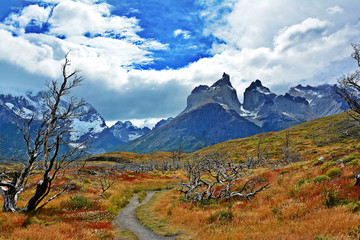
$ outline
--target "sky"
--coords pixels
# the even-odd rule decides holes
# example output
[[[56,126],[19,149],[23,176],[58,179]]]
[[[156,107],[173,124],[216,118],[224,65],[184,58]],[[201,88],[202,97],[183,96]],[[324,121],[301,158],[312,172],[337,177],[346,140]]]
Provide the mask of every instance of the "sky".
[[[357,68],[356,62],[350,58],[352,50],[351,43],[360,43],[360,1],[356,0],[237,0],[180,0],[8,0],[0,2],[0,90],[4,92],[44,90],[46,81],[61,77],[60,67],[68,50],[73,69],[80,69],[85,80],[82,86],[74,90],[73,94],[84,98],[95,107],[110,125],[118,120],[130,120],[138,126],[152,126],[162,118],[174,117],[186,107],[186,99],[193,88],[201,84],[211,85],[222,76],[223,72],[227,72],[241,102],[245,88],[258,78],[274,93],[283,94],[291,87],[299,84],[315,86],[326,83],[335,83],[338,77]]]

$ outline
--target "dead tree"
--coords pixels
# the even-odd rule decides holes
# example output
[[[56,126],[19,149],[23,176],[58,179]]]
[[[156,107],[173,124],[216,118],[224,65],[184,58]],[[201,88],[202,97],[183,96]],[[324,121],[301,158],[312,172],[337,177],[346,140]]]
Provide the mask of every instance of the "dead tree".
[[[292,141],[291,136],[291,132],[288,130],[286,130],[285,135],[282,141],[282,154],[280,158],[272,163],[273,168],[278,168],[283,167],[292,163],[293,163],[297,162],[301,160],[301,156],[296,150],[296,143]]]
[[[85,114],[82,108],[85,103],[83,99],[79,100],[73,97],[69,99],[68,104],[61,106],[62,100],[65,96],[69,95],[72,89],[80,85],[83,79],[78,74],[79,70],[68,72],[70,61],[67,53],[65,57],[65,62],[62,66],[62,81],[54,80],[46,84],[49,90],[42,95],[45,106],[40,117],[34,114],[29,118],[24,117],[23,113],[19,113],[17,125],[26,144],[27,159],[21,170],[13,174],[2,174],[0,181],[0,194],[4,200],[2,211],[7,212],[14,212],[18,211],[27,212],[33,211],[42,207],[50,201],[61,194],[65,191],[69,183],[59,192],[51,197],[46,199],[50,192],[53,182],[60,171],[68,171],[70,164],[81,156],[85,149],[85,143],[77,143],[76,146],[69,147],[70,139],[68,134],[72,131],[71,124],[71,119],[79,118]],[[41,180],[36,183],[36,188],[34,193],[30,198],[24,208],[20,209],[17,206],[17,198],[19,194],[28,189],[28,183],[32,174],[37,168],[41,175]]]
[[[187,180],[185,183],[180,183],[180,186],[177,190],[184,194],[184,198],[186,201],[191,199],[194,201],[201,201],[205,199],[215,199],[241,197],[250,200],[253,196],[267,188],[270,185],[261,181],[258,178],[252,177],[253,174],[245,164],[236,164],[219,154],[211,154],[199,158],[195,158],[187,161],[184,168]]]
[[[92,180],[91,179],[90,183],[99,193],[99,197],[100,196],[105,198],[105,192],[116,182],[117,178],[117,174],[115,170],[110,168],[98,167],[94,168],[96,169],[84,169],[82,170],[80,175],[79,176],[80,178],[84,177],[82,175],[86,176],[90,175]]]
[[[341,98],[346,102],[350,109],[348,112],[356,121],[360,122],[360,101],[359,97],[360,91],[360,71],[356,70],[356,71],[342,75],[338,80],[338,87],[334,89],[337,94]],[[359,67],[360,67],[360,44],[352,44],[353,50],[351,57],[356,60]]]
[[[339,87],[335,88],[335,92],[345,101],[350,109],[347,113],[360,124],[360,71],[357,70],[352,73],[345,74],[338,79]],[[360,43],[358,44],[352,44],[353,50],[351,57],[357,61],[358,67],[360,67]],[[356,181],[355,185],[360,185],[359,181],[360,177],[360,171],[356,176]]]
[[[260,134],[258,137],[259,140],[258,143],[256,151],[254,154],[249,156],[246,153],[246,159],[245,164],[249,169],[253,169],[258,167],[262,167],[268,165],[270,162],[270,155],[269,155],[267,150],[266,149],[262,149],[261,146],[264,138],[264,134]]]

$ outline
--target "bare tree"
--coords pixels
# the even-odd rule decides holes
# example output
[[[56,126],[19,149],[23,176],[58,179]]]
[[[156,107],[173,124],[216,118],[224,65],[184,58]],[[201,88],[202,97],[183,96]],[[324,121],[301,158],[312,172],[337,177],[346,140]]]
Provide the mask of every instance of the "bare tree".
[[[247,165],[243,164],[236,164],[219,154],[216,153],[203,156],[201,159],[197,158],[190,160],[188,159],[185,165],[185,171],[187,182],[183,183],[180,183],[180,188],[176,189],[184,194],[184,199],[187,200],[191,199],[195,201],[200,201],[206,199],[217,199],[224,198],[241,197],[249,200],[258,193],[268,187],[270,183],[265,183],[261,181],[256,177],[252,177],[253,173],[249,171]]]
[[[99,192],[99,196],[105,198],[105,193],[116,181],[118,176],[115,170],[111,168],[98,167],[94,168],[84,169],[81,170],[81,173],[86,173],[83,175],[87,176],[90,175],[92,179],[92,181],[90,181],[91,185]],[[79,175],[80,179],[81,178],[83,176]]]
[[[338,80],[338,88],[335,88],[335,92],[347,103],[351,111],[347,112],[357,121],[360,122],[360,101],[359,97],[360,91],[360,71],[356,70],[355,72],[342,75]],[[352,44],[353,50],[351,57],[356,60],[359,67],[360,67],[360,44]]]
[[[246,158],[245,164],[249,169],[253,169],[259,167],[265,166],[269,164],[270,164],[270,158],[271,158],[267,150],[268,149],[262,149],[261,146],[263,141],[265,137],[265,134],[260,134],[259,133],[258,138],[259,139],[256,152],[252,155],[248,156],[245,152]]]
[[[61,191],[46,200],[45,198],[49,195],[53,182],[60,171],[70,171],[71,163],[80,157],[85,149],[85,143],[79,143],[69,148],[69,134],[72,130],[70,120],[83,116],[85,114],[82,108],[86,102],[83,99],[79,100],[73,97],[70,98],[67,105],[60,106],[63,98],[70,94],[71,90],[81,84],[83,78],[78,76],[79,70],[67,72],[70,65],[67,52],[65,56],[65,61],[61,68],[62,72],[62,81],[54,80],[46,84],[48,88],[47,92],[43,94],[43,99],[45,103],[45,107],[42,111],[40,118],[34,114],[29,118],[24,118],[23,114],[19,113],[17,124],[20,131],[26,144],[27,159],[21,170],[11,174],[4,173],[0,175],[0,194],[4,200],[2,211],[7,212],[14,212],[18,211],[27,212],[33,211],[43,206],[56,197],[63,193],[68,186],[69,182]],[[17,199],[18,195],[28,188],[28,183],[31,176],[36,170],[41,172],[41,180],[36,183],[36,188],[34,193],[22,209],[17,208]]]
[[[341,76],[338,80],[339,85],[338,88],[335,88],[335,92],[346,102],[350,109],[347,113],[359,123],[360,123],[360,97],[359,99],[360,93],[360,71],[357,70],[352,73],[345,74]],[[352,44],[353,50],[351,57],[357,61],[358,67],[360,67],[360,43],[358,44]],[[355,176],[356,180],[355,186],[360,185],[359,181],[360,177],[360,172]]]

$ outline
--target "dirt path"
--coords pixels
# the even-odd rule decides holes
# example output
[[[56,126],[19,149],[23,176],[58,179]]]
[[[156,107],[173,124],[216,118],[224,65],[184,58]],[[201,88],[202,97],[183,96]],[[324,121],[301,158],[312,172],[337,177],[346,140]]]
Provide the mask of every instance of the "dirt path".
[[[167,237],[156,234],[152,231],[143,226],[139,221],[136,216],[136,208],[142,205],[147,203],[152,197],[155,191],[147,191],[147,196],[145,200],[141,203],[138,202],[138,195],[133,196],[130,201],[128,205],[120,211],[116,218],[115,223],[119,224],[121,229],[126,229],[131,231],[141,240],[175,240],[176,238],[175,236]]]

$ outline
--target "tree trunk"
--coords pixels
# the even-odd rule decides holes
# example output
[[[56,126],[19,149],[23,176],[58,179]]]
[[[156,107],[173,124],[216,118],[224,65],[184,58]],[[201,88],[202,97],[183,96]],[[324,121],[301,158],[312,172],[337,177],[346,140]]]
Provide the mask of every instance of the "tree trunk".
[[[26,205],[22,210],[22,212],[29,212],[34,211],[44,197],[49,193],[50,183],[50,182],[46,180],[41,180],[37,185],[36,191],[35,193],[30,199]]]
[[[5,212],[17,212],[18,210],[17,206],[16,205],[16,196],[15,192],[11,191],[6,191],[3,197],[4,202],[3,203],[2,211]]]

